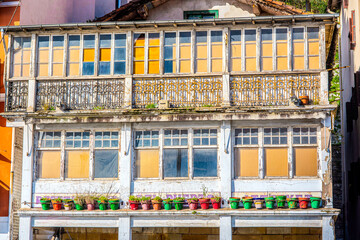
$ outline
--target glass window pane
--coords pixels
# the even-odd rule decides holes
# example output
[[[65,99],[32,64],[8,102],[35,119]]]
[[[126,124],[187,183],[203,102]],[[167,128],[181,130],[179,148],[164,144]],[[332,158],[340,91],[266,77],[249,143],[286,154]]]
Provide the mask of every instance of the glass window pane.
[[[302,144],[308,144],[308,138],[306,135],[305,137],[301,137],[301,140]]]
[[[165,33],[165,42],[164,40],[165,45],[172,45],[176,43],[176,33]]]
[[[69,46],[72,47],[80,46],[80,36],[78,35],[72,35],[70,36],[69,37]]]
[[[256,30],[245,30],[245,41],[256,41]]]
[[[310,137],[310,144],[316,144],[317,142],[317,141],[316,137]]]
[[[261,40],[264,41],[271,41],[272,39],[272,29],[261,29]]]
[[[49,37],[47,36],[39,36],[38,39],[38,47],[41,48],[45,48],[49,47]]]
[[[125,62],[115,62],[114,65],[114,74],[125,74]]]
[[[53,36],[53,47],[63,47],[64,45],[64,36]]]
[[[85,48],[95,48],[95,36],[93,35],[85,35],[84,38],[84,43],[83,41],[84,47]]]
[[[118,150],[96,150],[95,153],[95,178],[117,178],[118,176]]]
[[[195,138],[193,139],[194,143],[192,144],[196,145],[200,145],[200,138]]]
[[[100,48],[110,48],[111,46],[111,35],[109,34],[105,34],[107,35],[100,35]]]
[[[207,32],[205,31],[199,31],[201,32],[196,32],[196,42],[199,43],[206,43],[207,41]]]
[[[100,62],[99,65],[99,75],[109,75],[110,73],[110,62]]]
[[[164,162],[164,177],[187,177],[188,175],[188,150],[186,149],[165,149],[164,152],[164,158],[163,156]]]
[[[287,30],[286,28],[282,28],[280,29],[276,29],[276,40],[287,40]]]
[[[264,144],[271,144],[271,138],[269,137],[265,137],[264,140]]]
[[[92,62],[84,62],[83,65],[83,75],[94,75],[94,63]]]
[[[303,40],[304,38],[304,29],[302,28],[293,28],[293,34],[292,36],[293,40]]]
[[[230,36],[231,42],[235,41],[237,42],[241,42],[241,30],[233,30],[230,32]]]
[[[98,140],[95,141],[95,146],[96,148],[101,147],[102,147],[102,141]]]
[[[293,143],[296,144],[300,144],[300,137],[294,137],[293,139]]]
[[[181,139],[181,144],[182,146],[186,146],[188,144],[188,140],[186,139]]]
[[[191,43],[191,32],[180,32],[180,43]]]
[[[287,137],[280,137],[280,144],[287,144]]]
[[[89,151],[66,151],[65,164],[65,178],[88,178],[89,176]]]
[[[164,139],[164,145],[167,146],[171,146],[171,139]]]
[[[115,37],[115,47],[122,47],[126,46],[126,34],[116,34]]]
[[[210,138],[210,145],[217,145],[217,138]]]
[[[258,138],[256,137],[251,137],[251,144],[258,144]]]
[[[293,134],[296,135],[300,135],[300,128],[294,128],[293,130]]]
[[[319,28],[317,27],[308,27],[307,29],[308,35],[308,39],[318,39],[319,37]]]
[[[216,177],[217,175],[217,149],[194,149],[194,177]]]
[[[104,140],[103,143],[103,147],[110,147],[110,141],[108,140]]]
[[[211,42],[222,42],[222,31],[211,31]]]
[[[245,145],[249,145],[250,143],[250,138],[248,137],[244,137],[243,140],[243,144]]]

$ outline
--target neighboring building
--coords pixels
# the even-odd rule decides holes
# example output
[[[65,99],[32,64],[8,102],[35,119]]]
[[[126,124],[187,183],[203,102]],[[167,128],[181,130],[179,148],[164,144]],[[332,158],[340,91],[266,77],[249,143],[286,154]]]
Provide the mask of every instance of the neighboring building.
[[[12,139],[16,129],[6,127],[6,119],[0,116],[0,137],[1,135],[0,144],[0,239],[8,239],[9,234],[9,223],[11,222],[10,215],[10,211],[11,203],[10,205],[11,185],[12,187],[14,182],[13,173],[13,167],[14,157],[13,153],[14,148]],[[5,89],[3,80],[5,59],[5,47],[7,44],[7,36],[4,35],[6,30],[4,28],[9,25],[18,25],[19,23],[20,8],[18,6],[18,1],[0,1],[0,27],[1,31],[0,40],[1,41],[0,48],[0,112],[4,112],[5,100]]]
[[[196,1],[134,0],[91,23],[22,26],[8,28],[9,41],[6,68],[6,112],[2,114],[10,126],[23,128],[22,184],[19,239],[46,239],[53,234],[65,239],[140,239],[150,235],[166,239],[213,239],[252,238],[270,235],[274,238],[334,239],[334,222],[340,210],[333,209],[331,146],[330,142],[332,125],[331,112],[336,107],[328,103],[328,73],[326,69],[337,14],[301,15],[303,11],[268,0],[240,1]],[[219,210],[128,211],[128,199],[130,195],[201,197],[203,186],[208,188],[210,195],[221,194],[223,208]],[[90,193],[115,195],[121,198],[121,211],[41,211],[39,200],[43,197],[71,197]],[[232,196],[246,196],[261,197],[281,194],[293,197],[319,196],[324,200],[320,209],[230,210],[228,200]],[[300,96],[309,96],[311,105],[301,106],[294,104]]]
[[[360,38],[360,22],[359,18],[360,14],[360,0],[345,0],[341,2],[333,0],[329,2],[333,10],[340,10],[341,41],[339,41],[340,61],[340,73],[341,107],[342,137],[342,145],[343,179],[343,185],[344,191],[343,195],[344,209],[345,232],[346,234],[345,239],[360,239],[360,217],[359,213],[360,209],[360,199],[359,195],[360,191],[360,158],[359,146],[360,124],[358,116],[358,111],[360,104],[360,48],[358,42]]]

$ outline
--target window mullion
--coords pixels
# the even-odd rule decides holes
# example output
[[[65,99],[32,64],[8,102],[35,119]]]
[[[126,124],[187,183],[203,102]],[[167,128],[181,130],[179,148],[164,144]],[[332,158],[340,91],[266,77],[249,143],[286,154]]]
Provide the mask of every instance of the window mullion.
[[[264,179],[265,175],[265,162],[264,145],[263,141],[264,137],[264,128],[258,128],[258,140],[259,150],[258,154],[259,166],[259,177],[260,179]]]
[[[176,33],[176,54],[175,52],[176,57],[175,62],[176,60],[176,67],[175,72],[173,69],[173,73],[180,73],[180,33],[178,30]]]
[[[111,35],[111,44],[110,49],[111,53],[110,64],[110,75],[114,75],[114,64],[115,60],[114,62],[115,45],[115,35],[113,32]]]
[[[194,74],[196,70],[194,69],[198,68],[196,66],[197,63],[196,62],[196,31],[193,29],[191,32],[191,73]]]
[[[292,32],[293,30],[291,26],[288,29],[288,55],[287,53],[288,61],[288,70],[292,70],[291,71],[294,69],[293,64],[293,47]]]
[[[159,65],[160,63],[159,70],[159,74],[163,75],[164,73],[164,35],[165,37],[164,31],[160,31],[160,36],[159,34],[160,39],[159,48],[160,48],[159,51],[160,56],[159,57]]]
[[[99,62],[100,43],[99,39],[100,34],[98,33],[96,34],[95,35],[95,45],[94,49],[95,53],[94,66],[94,76],[98,76],[99,74],[98,75],[99,64],[100,60]]]
[[[243,27],[241,30],[241,71],[245,71],[245,60],[246,62],[245,55],[245,51],[246,47],[245,40],[245,30]]]
[[[276,29],[278,28],[272,28],[272,49],[273,47],[272,56],[272,71],[278,70],[277,69],[277,57],[278,59],[277,52],[277,42]]]
[[[94,137],[95,133],[94,131],[90,131],[89,140],[89,180],[93,180],[94,178],[95,169],[94,152],[95,154],[94,147]]]
[[[63,49],[64,53],[63,58],[63,65],[62,76],[65,77],[66,77],[67,72],[67,68],[68,62],[67,64],[68,54],[68,35],[66,32],[64,35],[64,40]]]
[[[189,144],[188,153],[188,161],[189,175],[189,179],[193,179],[193,170],[194,172],[193,163],[193,130],[191,127],[188,131],[188,146]]]
[[[305,47],[304,53],[305,67],[304,65],[305,70],[308,70],[309,68],[309,63],[308,59],[309,55],[308,50],[308,31],[307,27],[304,27],[304,49]]]
[[[65,154],[66,156],[65,151],[65,136],[66,132],[67,131],[63,130],[61,132],[61,153],[60,170],[60,180],[64,181],[65,171]]]
[[[52,76],[53,69],[52,64],[53,66],[53,35],[49,35],[49,54],[48,58],[49,56],[48,71],[48,76]]]
[[[149,57],[148,59],[149,47],[149,33],[146,32],[145,35],[145,49],[144,64],[144,74],[148,74],[148,69],[149,61],[148,63]]]
[[[207,33],[207,71],[205,72],[209,73],[207,72],[212,72],[212,51],[211,34],[212,31],[208,30]]]
[[[82,65],[83,67],[83,55],[84,47],[83,49],[84,44],[83,43],[84,39],[84,35],[80,35],[80,52],[79,67],[80,68],[79,71],[80,74],[78,75],[82,76],[83,74],[82,69],[83,69]]]
[[[257,28],[256,29],[256,53],[257,51],[256,58],[256,71],[259,72],[261,71],[261,60],[262,62],[261,55],[261,28],[259,27]]]
[[[160,179],[164,179],[163,161],[163,146],[164,130],[162,129],[160,129],[159,134],[159,177]]]
[[[288,172],[289,178],[294,178],[294,168],[295,162],[294,164],[293,150],[292,127],[289,126],[287,129],[288,145],[288,165],[289,167]]]

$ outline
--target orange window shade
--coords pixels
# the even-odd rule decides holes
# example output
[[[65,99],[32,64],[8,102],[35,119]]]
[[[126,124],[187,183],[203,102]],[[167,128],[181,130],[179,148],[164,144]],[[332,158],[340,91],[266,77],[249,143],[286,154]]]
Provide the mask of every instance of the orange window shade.
[[[262,63],[263,67],[262,69],[266,71],[273,70],[273,59],[271,58],[262,58]]]
[[[319,57],[317,56],[315,57],[309,57],[309,69],[319,69]]]
[[[241,59],[232,59],[232,71],[241,71]]]
[[[26,64],[25,66],[23,63],[22,70],[22,76],[24,77],[28,77],[30,74],[30,64]]]
[[[88,178],[89,176],[89,152],[88,150],[86,151],[67,151],[66,154],[66,168],[65,172],[66,174],[66,178]]]
[[[60,170],[61,152],[59,151],[40,151],[39,154],[39,177],[42,178],[60,178]]]
[[[134,74],[144,74],[144,62],[142,61],[138,61],[133,63],[133,68]]]
[[[263,43],[262,46],[262,56],[265,57],[272,57],[272,49],[273,51],[272,43]]]
[[[197,46],[197,58],[207,58],[207,46],[199,45],[201,46]]]
[[[317,172],[318,168],[317,163],[317,148],[311,147],[307,148],[303,148],[297,147],[299,148],[294,148],[295,160],[295,175],[298,176],[317,176]]]
[[[160,72],[159,67],[160,69],[159,65],[159,61],[149,61],[149,68],[148,70],[149,74],[158,74]]]
[[[182,60],[184,61],[180,61],[180,72],[183,73],[190,73],[191,69],[191,62],[188,60]]]
[[[245,53],[247,58],[248,57],[256,57],[256,45],[254,44],[246,44]]]
[[[294,57],[294,69],[304,69],[304,57]]]
[[[29,64],[30,63],[31,51],[27,50],[25,50],[24,49],[23,54],[22,62],[26,64],[27,63]]]
[[[158,47],[150,47],[149,50],[149,60],[158,60],[160,56],[160,48]]]
[[[295,55],[304,55],[304,43],[302,42],[296,42],[293,44],[294,50],[293,48],[294,54]]]
[[[59,63],[62,62],[63,62],[63,52],[65,51],[61,50],[54,50],[53,53],[53,57],[52,61],[55,62]]]
[[[134,46],[145,46],[145,35],[144,37],[140,37],[137,39],[136,40]]]
[[[159,177],[159,151],[157,150],[137,150],[136,153],[136,169],[137,177],[140,178],[155,178]]]
[[[107,62],[111,61],[111,49],[109,48],[104,48],[100,49],[100,61],[104,61]]]
[[[232,45],[231,48],[231,53],[232,57],[241,57],[241,45]]]
[[[250,58],[252,59],[246,59],[245,63],[246,67],[246,71],[256,71],[256,59],[254,58]]]
[[[83,61],[86,62],[94,62],[95,58],[95,49],[84,49],[83,52]]]
[[[13,68],[13,74],[12,72],[13,77],[20,77],[21,75],[21,65],[14,65]]]
[[[160,40],[157,38],[149,38],[149,46],[159,46],[160,44]]]
[[[287,43],[277,43],[276,50],[276,52],[277,56],[287,56],[288,52]]]
[[[180,46],[180,58],[183,59],[190,59],[191,57],[191,47],[189,46]],[[174,53],[175,55],[175,52]]]
[[[288,150],[285,148],[266,148],[265,151],[265,161],[266,167],[265,165],[266,172],[266,176],[271,177],[277,177],[288,176]]]
[[[308,46],[309,46],[309,55],[319,55],[319,42],[310,42]]]
[[[211,50],[212,58],[222,58],[222,45],[213,45]]]
[[[80,58],[80,50],[76,49],[70,49],[69,54],[69,61],[72,62],[79,62]]]
[[[144,60],[145,58],[145,49],[143,48],[135,48],[134,51],[134,56],[135,60]]]
[[[38,67],[38,75],[41,76],[48,76],[48,64],[39,64]]]
[[[256,148],[246,148],[240,149],[242,148],[236,148],[235,151],[235,172],[236,176],[241,177],[258,177],[258,167],[259,163],[258,158],[258,149]]]
[[[207,60],[197,60],[197,72],[207,72]]]
[[[13,61],[16,65],[16,63],[21,63],[21,60],[22,52],[18,50],[15,50],[14,52]]]
[[[38,62],[42,63],[46,63],[49,62],[49,51],[47,50],[41,50],[40,52],[39,50]]]
[[[288,58],[286,57],[280,57],[282,58],[277,58],[277,70],[287,70],[288,68]]]
[[[212,60],[212,72],[222,72],[222,59],[214,59],[216,60]]]
[[[63,64],[61,63],[59,64],[53,64],[52,75],[55,76],[62,76],[63,66]]]
[[[73,63],[69,64],[69,75],[72,76],[78,76],[79,74],[79,64],[77,63]]]

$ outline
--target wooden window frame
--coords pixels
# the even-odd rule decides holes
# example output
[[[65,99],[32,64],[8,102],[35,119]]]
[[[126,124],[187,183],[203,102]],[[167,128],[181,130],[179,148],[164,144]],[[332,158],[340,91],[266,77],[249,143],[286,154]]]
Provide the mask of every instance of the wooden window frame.
[[[199,19],[203,19],[203,16],[205,16],[214,15],[214,19],[217,18],[219,18],[219,10],[198,10],[196,11],[184,11],[183,14],[183,18],[185,19],[189,19],[189,16],[192,15],[201,15],[202,17]]]
[[[10,74],[9,78],[14,79],[27,79],[31,77],[31,72],[30,74],[31,68],[31,66],[34,64],[32,58],[32,49],[34,48],[32,38],[32,36],[23,37],[19,36],[20,37],[13,37],[11,40],[12,44],[11,45],[11,54],[10,59],[11,57],[10,70]],[[20,76],[14,76],[14,68],[15,64],[14,60],[15,48],[14,49],[15,43],[15,38],[21,38],[21,47],[20,45],[21,53],[21,62],[15,65],[19,65],[21,68]],[[30,59],[28,64],[25,65],[29,65],[29,71],[28,76],[24,76],[23,71],[24,62],[23,59],[24,49],[22,46],[24,37],[25,38],[30,38],[30,47],[28,51],[30,52],[29,57],[30,55]]]
[[[67,43],[65,47],[67,51],[67,57],[65,65],[66,64],[65,69],[66,67],[66,76],[69,77],[77,77],[82,76],[82,68],[83,48],[82,50],[83,42],[82,44],[83,40],[82,34],[69,34],[67,37]],[[79,50],[79,62],[70,62],[70,44],[69,44],[71,35],[72,36],[79,36],[79,46],[76,47],[75,50]],[[73,63],[78,63],[79,67],[78,71],[78,75],[71,75],[69,74],[70,70],[70,64],[72,64]]]
[[[355,20],[356,22],[355,15],[355,10],[352,10],[350,15],[352,16],[349,19],[349,25],[350,23],[349,30],[350,46],[350,50],[354,50],[356,45],[356,27]]]

